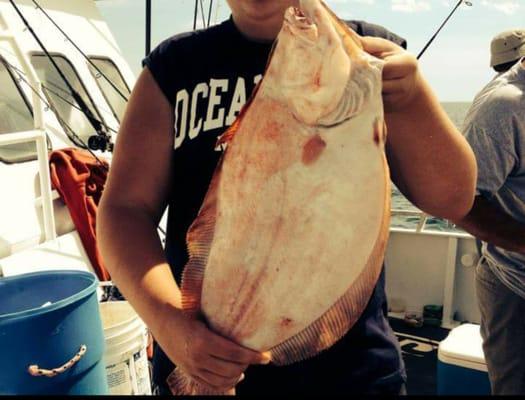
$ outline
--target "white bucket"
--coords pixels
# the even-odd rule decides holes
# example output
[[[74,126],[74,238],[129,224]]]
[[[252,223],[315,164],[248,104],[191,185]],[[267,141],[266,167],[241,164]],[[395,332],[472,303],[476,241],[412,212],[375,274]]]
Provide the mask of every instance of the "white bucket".
[[[104,330],[105,343],[106,347],[104,356],[110,395],[152,395],[147,355],[148,335],[147,327],[127,301],[113,301],[109,302],[99,303],[102,322]]]

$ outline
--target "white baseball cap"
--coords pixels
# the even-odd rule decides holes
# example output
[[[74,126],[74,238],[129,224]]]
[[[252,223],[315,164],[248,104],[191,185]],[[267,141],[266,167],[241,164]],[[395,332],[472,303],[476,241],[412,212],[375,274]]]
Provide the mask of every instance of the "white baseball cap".
[[[492,67],[498,65],[507,63],[519,59],[525,55],[525,29],[513,29],[500,33],[493,38],[491,42],[491,55],[490,66]]]

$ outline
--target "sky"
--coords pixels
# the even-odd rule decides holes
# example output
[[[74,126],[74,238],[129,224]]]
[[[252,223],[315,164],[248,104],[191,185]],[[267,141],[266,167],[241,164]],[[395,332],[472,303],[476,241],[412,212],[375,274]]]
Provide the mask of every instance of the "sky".
[[[420,61],[421,70],[441,101],[471,101],[474,96],[494,75],[494,71],[489,67],[490,41],[497,33],[514,28],[525,28],[525,0],[470,0],[471,6],[467,6],[465,0],[422,57]],[[457,4],[458,0],[326,0],[327,4],[343,19],[357,19],[382,25],[391,31],[407,39],[409,51],[417,55]],[[110,27],[133,71],[138,75],[145,50],[145,0],[104,0],[96,3]],[[152,0],[152,47],[172,35],[192,29],[195,0]],[[218,23],[230,16],[226,0],[215,0],[210,23]],[[210,0],[201,0],[207,20]],[[200,13],[198,27],[202,27],[202,17]]]

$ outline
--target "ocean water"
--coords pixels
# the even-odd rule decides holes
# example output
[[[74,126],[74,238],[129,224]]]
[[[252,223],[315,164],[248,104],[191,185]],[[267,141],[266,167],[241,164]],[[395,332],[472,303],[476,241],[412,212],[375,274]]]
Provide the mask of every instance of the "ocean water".
[[[470,106],[470,102],[445,102],[441,104],[451,119],[460,130],[461,128],[466,114]],[[407,200],[393,184],[392,187],[392,210],[421,211]],[[448,221],[432,217],[429,217],[426,222],[425,229],[427,230],[442,231],[451,231],[456,232],[461,230]],[[420,220],[420,216],[405,216],[393,215],[391,221],[391,226],[400,228],[415,229],[418,225]]]

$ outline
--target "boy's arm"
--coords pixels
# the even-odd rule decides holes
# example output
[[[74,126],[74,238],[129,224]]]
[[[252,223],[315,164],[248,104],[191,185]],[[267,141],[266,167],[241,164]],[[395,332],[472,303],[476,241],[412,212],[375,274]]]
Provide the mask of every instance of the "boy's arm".
[[[424,211],[432,215],[453,220],[461,218],[467,214],[473,203],[477,170],[475,158],[470,146],[449,118],[419,70],[415,57],[390,41],[381,38],[363,37],[363,44],[366,51],[386,61],[383,73],[383,95],[388,132],[386,149],[393,182],[411,202]]]
[[[98,243],[106,266],[116,284],[151,330],[155,338],[170,359],[194,379],[219,390],[229,389],[238,382],[244,369],[250,364],[268,362],[267,357],[242,347],[213,333],[199,320],[186,317],[182,312],[181,294],[167,262],[157,232],[157,226],[166,206],[167,194],[172,183],[173,113],[170,105],[159,89],[151,73],[146,67],[141,74],[133,90],[119,133],[107,183],[98,211],[97,226]]]

